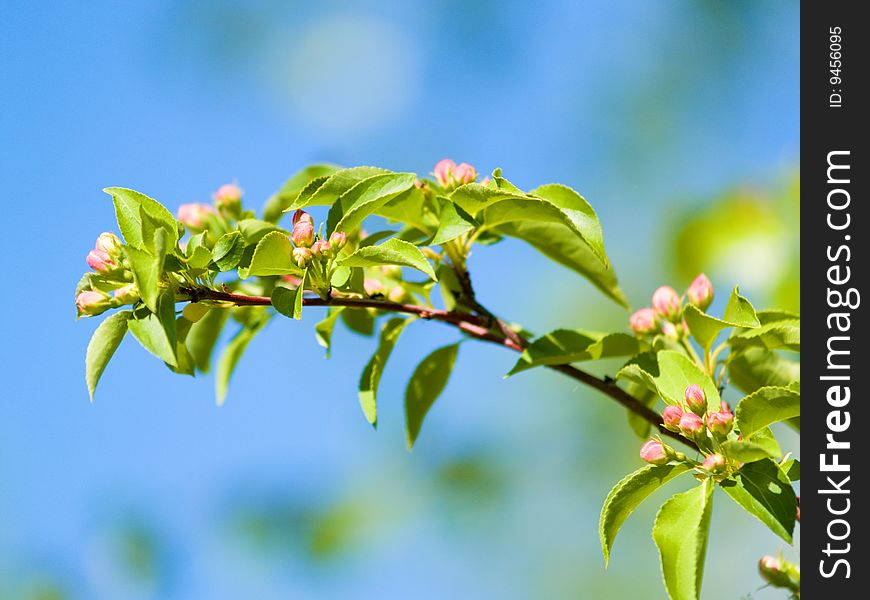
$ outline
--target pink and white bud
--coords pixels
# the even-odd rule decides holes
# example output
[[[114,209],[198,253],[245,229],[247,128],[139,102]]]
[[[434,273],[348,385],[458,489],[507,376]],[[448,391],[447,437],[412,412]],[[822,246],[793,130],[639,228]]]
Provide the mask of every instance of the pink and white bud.
[[[298,287],[303,281],[297,276],[288,274],[282,276],[281,279],[289,284],[295,288],[299,288]]]
[[[662,334],[667,338],[675,341],[679,339],[680,333],[676,325],[669,321],[664,321],[661,326]]]
[[[692,412],[685,412],[681,417],[679,423],[679,429],[682,434],[688,438],[693,439],[705,431],[705,426],[703,420],[696,414]]]
[[[720,438],[724,438],[730,433],[733,428],[734,420],[734,415],[730,412],[724,411],[710,413],[707,417],[707,425],[709,430],[715,435]]]
[[[332,249],[329,243],[325,240],[317,240],[312,244],[311,249],[312,254],[318,258],[323,257],[327,257],[331,255]]]
[[[777,557],[766,555],[761,558],[758,566],[761,577],[770,584],[776,587],[781,587],[793,589],[797,586],[790,578],[787,572],[788,566],[785,561]]]
[[[664,427],[671,431],[679,431],[679,427],[683,412],[679,406],[669,405],[664,410],[662,414],[663,423]]]
[[[214,209],[210,206],[199,203],[188,203],[179,206],[177,215],[178,219],[191,231],[196,233],[201,231],[205,228],[206,222],[209,216],[215,213]]]
[[[119,238],[114,234],[110,232],[103,232],[97,239],[95,245],[95,249],[104,252],[109,256],[115,258],[119,256],[121,252],[122,244]]]
[[[93,316],[101,314],[111,307],[113,303],[111,298],[105,293],[94,290],[86,290],[79,293],[76,297],[76,305],[79,316]]]
[[[99,273],[108,273],[116,269],[118,265],[107,253],[101,250],[95,249],[89,252],[86,258],[86,262],[90,268]]]
[[[670,461],[674,456],[675,451],[658,440],[648,440],[641,448],[639,453],[642,460],[648,463],[656,465],[663,465]]]
[[[132,304],[139,300],[139,293],[135,283],[131,283],[114,290],[113,294],[116,301],[122,304]]]
[[[300,208],[294,212],[292,219],[292,224],[294,227],[300,222],[307,222],[313,226],[314,222],[310,214]]]
[[[217,190],[213,196],[216,205],[220,208],[225,208],[234,209],[240,205],[241,200],[243,193],[239,186],[232,184],[224,184]]]
[[[347,234],[344,232],[340,232],[336,231],[330,235],[329,242],[333,249],[337,252],[346,246],[347,242]]]
[[[476,181],[478,174],[475,168],[467,163],[462,163],[455,167],[453,174],[453,180],[456,185],[462,185]]]
[[[652,306],[656,313],[664,319],[673,322],[677,321],[680,315],[681,309],[681,304],[680,297],[672,287],[668,286],[660,286],[654,293],[652,297]]]
[[[705,393],[701,387],[696,384],[691,384],[686,389],[684,393],[684,397],[687,405],[691,411],[699,416],[703,416],[706,412],[707,408],[707,401]]]
[[[372,296],[383,293],[384,287],[381,281],[376,279],[368,279],[368,278],[364,280],[363,287],[365,292],[368,296]]]
[[[387,296],[390,301],[396,303],[404,303],[408,298],[408,294],[404,287],[398,286],[391,288]]]
[[[689,302],[697,307],[703,312],[709,307],[713,300],[714,292],[712,284],[705,274],[701,273],[691,283],[687,291],[687,295]]]
[[[725,469],[726,463],[725,458],[721,454],[713,453],[706,457],[702,464],[703,468],[711,472],[720,472]]]
[[[659,328],[655,311],[650,308],[643,308],[634,312],[629,319],[630,328],[638,335],[648,335],[656,332]]]
[[[292,254],[294,262],[301,268],[305,268],[309,264],[313,257],[313,255],[310,249],[305,247],[298,247],[293,250]]]
[[[300,220],[294,227],[291,236],[294,243],[298,248],[309,248],[314,242],[315,233],[312,223],[302,220]]]
[[[449,159],[441,159],[435,166],[433,170],[433,175],[440,186],[445,187],[451,186],[453,183],[453,176],[456,166],[455,162]]]

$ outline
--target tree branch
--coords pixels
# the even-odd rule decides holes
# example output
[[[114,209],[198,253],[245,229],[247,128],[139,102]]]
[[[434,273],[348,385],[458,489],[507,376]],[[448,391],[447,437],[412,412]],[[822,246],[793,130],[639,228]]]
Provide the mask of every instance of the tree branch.
[[[368,308],[389,312],[395,312],[415,315],[423,319],[439,321],[452,325],[474,338],[494,343],[521,353],[529,342],[474,300],[473,295],[470,297],[484,315],[478,315],[465,312],[451,311],[410,304],[398,303],[368,298],[353,298],[333,296],[328,299],[317,297],[303,297],[303,306],[342,306],[352,308]],[[600,378],[569,364],[546,366],[551,369],[596,389],[656,427],[661,435],[669,437],[697,450],[697,446],[685,438],[664,428],[659,414],[621,388],[613,380]],[[239,306],[271,306],[271,297],[253,296],[205,288],[181,286],[180,292],[187,295],[191,302],[210,301],[229,303]],[[510,331],[514,335],[508,335],[506,331]]]

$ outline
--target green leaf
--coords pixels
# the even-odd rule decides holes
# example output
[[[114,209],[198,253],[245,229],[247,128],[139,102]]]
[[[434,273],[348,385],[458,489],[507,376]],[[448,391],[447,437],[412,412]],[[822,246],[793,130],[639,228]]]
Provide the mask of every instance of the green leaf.
[[[127,244],[141,250],[153,241],[153,235],[149,235],[147,239],[143,235],[142,213],[144,212],[157,226],[165,231],[168,239],[167,247],[173,247],[178,239],[178,230],[174,217],[165,207],[155,200],[134,190],[118,187],[109,187],[102,190],[112,197],[119,228]]]
[[[91,401],[93,401],[96,387],[104,370],[126,334],[128,327],[128,322],[132,316],[132,311],[124,310],[113,314],[104,319],[94,332],[87,347],[85,363],[86,367],[86,381]]]
[[[740,462],[749,463],[768,458],[775,458],[779,453],[771,453],[767,447],[750,441],[740,440],[726,440],[720,446],[720,452],[729,458]]]
[[[337,199],[361,181],[377,175],[390,174],[387,170],[376,167],[362,166],[338,170],[334,172],[325,178],[318,178],[309,182],[301,191],[297,198],[285,212],[287,212],[314,205],[321,206],[332,206]]]
[[[651,389],[657,391],[666,403],[676,405],[683,403],[686,388],[692,384],[699,385],[706,394],[709,412],[719,411],[720,397],[716,385],[701,369],[697,364],[685,355],[675,350],[665,350],[657,353],[642,353],[631,360],[617,373],[616,377],[631,380],[645,385]]]
[[[176,347],[177,366],[174,367],[170,366],[173,371],[180,374],[195,376],[195,364],[193,358],[189,352],[186,345],[186,339],[189,334],[191,328],[194,323],[184,316],[176,318],[175,327],[177,336]]]
[[[277,311],[286,316],[300,321],[302,314],[304,289],[307,270],[303,275],[300,284],[294,290],[283,286],[276,286],[273,291],[271,297],[272,305]]]
[[[244,239],[246,245],[255,245],[266,235],[274,231],[280,231],[286,234],[287,232],[278,227],[272,222],[250,218],[241,220],[237,224],[238,229]]]
[[[767,323],[757,328],[738,332],[732,335],[728,341],[732,348],[739,347],[757,346],[768,349],[782,349],[800,352],[800,320],[780,320]]]
[[[578,193],[569,187],[559,184],[547,184],[530,191],[532,195],[543,198],[561,210],[569,219],[573,227],[603,263],[607,264],[608,262],[604,246],[602,226],[592,206]]]
[[[768,426],[754,433],[751,441],[765,450],[770,457],[781,457],[783,453],[772,431]]]
[[[230,379],[241,357],[252,339],[269,321],[269,316],[255,322],[252,326],[242,328],[230,341],[225,348],[217,364],[215,385],[216,401],[218,406],[223,404],[226,396]]]
[[[266,276],[290,274],[301,275],[302,271],[293,261],[292,256],[293,246],[289,238],[283,233],[276,231],[267,234],[263,237],[256,247],[249,267],[239,269],[239,276],[243,279],[252,276]]]
[[[449,199],[443,199],[439,217],[439,227],[430,245],[442,245],[464,234],[478,226],[474,218]]]
[[[797,503],[793,488],[788,478],[771,459],[746,464],[735,475],[719,483],[723,490],[739,505],[766,525],[776,534],[787,542],[792,544],[792,536],[796,517]]]
[[[156,247],[156,254],[152,254],[147,251],[138,249],[132,246],[128,246],[124,248],[136,285],[143,302],[153,313],[158,311],[157,304],[161,289],[160,282],[164,270],[165,254],[165,235],[158,235],[157,239],[162,240]]]
[[[327,177],[340,168],[329,164],[316,164],[307,167],[294,175],[282,185],[280,189],[268,199],[263,209],[263,220],[277,224],[285,210],[289,208],[296,200],[303,189],[312,181],[319,178],[325,181]]]
[[[398,338],[403,330],[413,319],[393,318],[386,322],[382,329],[378,348],[367,364],[362,373],[359,384],[359,399],[364,415],[371,425],[376,426],[377,420],[377,391],[383,371]]]
[[[761,388],[741,399],[737,405],[735,412],[736,427],[744,437],[748,439],[757,431],[774,423],[800,416],[800,393],[784,387],[769,386]]]
[[[197,369],[204,373],[209,371],[212,353],[221,331],[229,316],[229,309],[213,308],[198,321],[192,325],[186,339],[187,347]]]
[[[427,200],[422,191],[416,185],[380,206],[374,213],[393,222],[401,223],[407,226],[415,228],[426,233],[424,237],[429,238],[437,225],[433,212],[428,209]]]
[[[417,366],[408,383],[405,394],[405,409],[406,439],[409,449],[412,448],[420,432],[424,418],[447,384],[458,354],[458,344],[453,344],[438,349],[430,354]]]
[[[739,286],[735,286],[723,313],[723,320],[729,323],[735,323],[742,327],[753,328],[760,326],[760,322],[756,312],[750,301],[739,294]]]
[[[155,356],[171,366],[177,367],[176,345],[177,341],[175,326],[174,305],[174,294],[170,288],[160,295],[158,302],[158,309],[157,313],[148,312],[146,316],[142,317],[135,313],[135,318],[128,320],[129,330],[143,347]]]
[[[341,314],[345,309],[345,307],[329,307],[327,317],[315,325],[315,333],[318,344],[325,348],[326,352],[325,357],[329,359],[331,351],[331,339],[333,330],[338,319]]]
[[[693,305],[688,305],[684,308],[683,316],[693,337],[705,350],[709,350],[717,336],[725,329],[730,327],[751,328],[757,328],[760,324],[753,307],[746,299],[740,296],[738,287],[735,287],[727,304],[723,319],[718,319],[703,312]]]
[[[684,463],[656,466],[658,465],[647,465],[626,476],[612,488],[604,502],[599,519],[599,536],[606,564],[608,563],[614,541],[622,525],[634,510],[650,495],[670,480],[690,470],[690,466]]]
[[[392,238],[379,245],[360,248],[347,257],[339,261],[339,265],[354,267],[368,267],[386,265],[400,265],[414,268],[429,276],[431,280],[436,280],[436,275],[431,265],[420,250],[414,245],[400,239]]]
[[[329,212],[327,220],[327,235],[338,230],[350,233],[357,229],[365,218],[375,212],[382,206],[400,194],[413,187],[417,177],[412,173],[388,173],[370,177],[361,181],[340,196],[335,202]]]
[[[507,376],[538,366],[565,364],[575,362],[623,356],[633,356],[648,349],[648,345],[634,336],[622,333],[604,334],[578,330],[558,329],[536,339],[523,353]]]
[[[785,387],[796,381],[800,381],[800,363],[788,360],[774,351],[758,347],[747,347],[732,350],[728,363],[728,372],[731,383],[745,393],[749,394],[762,387],[769,386],[778,386]]]
[[[653,528],[653,538],[659,550],[663,579],[671,600],[697,600],[700,596],[706,550],[712,507],[713,480],[707,479],[700,485],[688,491],[675,495],[664,503],[656,516]]]
[[[232,231],[220,237],[214,247],[212,254],[214,262],[222,272],[228,271],[236,268],[240,261],[245,248],[245,242],[241,232],[237,231]]]
[[[352,331],[365,336],[371,336],[374,332],[374,323],[375,319],[372,313],[367,309],[354,309],[348,308],[342,312],[341,315],[342,322]]]
[[[452,191],[449,195],[450,200],[470,215],[475,215],[494,203],[507,200],[524,200],[532,197],[517,189],[502,189],[486,186],[476,183],[470,183],[461,186]]]
[[[785,473],[790,482],[800,481],[800,462],[796,459],[790,459],[784,463],[781,467],[782,472]]]
[[[628,393],[639,401],[648,408],[652,409],[657,403],[659,398],[657,394],[644,385],[629,381],[625,388]],[[638,438],[645,440],[649,437],[652,427],[650,423],[647,419],[631,409],[626,409],[627,420],[629,425]]]
[[[204,269],[212,262],[212,254],[205,246],[198,246],[193,249],[190,256],[187,260],[188,266],[193,269]]]

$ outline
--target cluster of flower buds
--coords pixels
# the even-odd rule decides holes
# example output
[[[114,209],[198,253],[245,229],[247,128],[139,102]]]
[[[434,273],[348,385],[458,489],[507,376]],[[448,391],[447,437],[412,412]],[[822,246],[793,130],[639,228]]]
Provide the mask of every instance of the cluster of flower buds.
[[[676,291],[671,286],[662,286],[655,290],[651,300],[652,307],[641,308],[632,314],[629,319],[630,328],[640,337],[651,336],[660,333],[670,339],[678,339],[688,331],[685,322],[682,318],[683,301]],[[713,299],[713,288],[709,279],[702,273],[693,280],[685,294],[689,303],[704,311],[709,307]]]
[[[76,305],[79,316],[94,316],[113,308],[126,304],[132,304],[140,300],[136,284],[130,283],[132,276],[125,257],[121,240],[112,232],[103,232],[97,239],[94,247],[87,255],[86,262],[93,272],[100,276],[100,289],[86,289],[79,292],[76,297]],[[112,291],[111,296],[106,290]]]
[[[192,233],[198,233],[206,230],[208,217],[215,214],[215,210],[210,206],[202,203],[190,203],[180,205],[177,214],[178,220],[184,224]]]
[[[776,587],[785,588],[796,592],[800,592],[800,570],[798,565],[789,562],[780,556],[776,557],[770,555],[766,555],[760,559],[758,567],[761,577],[772,586]]]
[[[334,232],[330,235],[328,240],[319,238],[315,231],[313,218],[306,211],[299,209],[293,215],[292,220],[293,228],[290,236],[295,246],[293,253],[293,260],[301,268],[305,268],[315,259],[321,260],[334,258],[347,243],[347,235],[343,232]]]
[[[433,174],[437,182],[441,187],[446,189],[455,187],[476,181],[478,176],[476,169],[468,163],[462,163],[458,165],[452,160],[448,159],[443,159],[434,166]]]
[[[96,241],[95,246],[88,254],[86,258],[86,262],[91,269],[97,273],[108,274],[122,269],[123,257],[121,241],[113,233],[105,232],[100,235]]]

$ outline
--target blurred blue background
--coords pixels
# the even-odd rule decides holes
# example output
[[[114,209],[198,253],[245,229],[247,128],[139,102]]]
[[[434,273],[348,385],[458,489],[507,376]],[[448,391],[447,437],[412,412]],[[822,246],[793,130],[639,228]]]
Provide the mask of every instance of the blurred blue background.
[[[404,382],[421,356],[456,335],[435,323],[409,327],[384,376],[378,432],[366,425],[355,398],[357,375],[373,349],[371,340],[338,330],[332,359],[324,361],[311,327],[321,317],[312,309],[301,324],[277,320],[255,341],[235,374],[227,404],[215,408],[211,379],[177,377],[127,339],[109,367],[92,405],[83,380],[84,349],[97,320],[75,321],[72,292],[96,235],[115,228],[105,185],[138,188],[174,209],[181,203],[207,199],[220,184],[236,179],[256,207],[294,171],[315,160],[425,172],[446,155],[488,171],[497,166],[524,189],[555,180],[571,185],[590,199],[601,217],[610,255],[633,306],[642,306],[661,281],[684,288],[700,262],[721,292],[737,282],[756,305],[800,306],[796,293],[799,133],[799,3],[789,2],[502,1],[318,2],[178,0],[127,2],[2,3],[0,149],[7,266],[2,347],[5,390],[0,413],[0,598],[126,598],[608,598],[664,596],[649,530],[658,503],[650,501],[627,522],[605,572],[597,537],[597,513],[609,487],[638,464],[636,439],[617,405],[552,373],[534,372],[503,380],[515,357],[495,347],[464,343],[451,383],[430,415],[414,452],[405,451],[401,407]],[[623,328],[627,315],[577,277],[516,242],[482,249],[470,259],[480,297],[495,310],[537,332],[552,327]],[[754,573],[758,556],[780,550],[782,542],[720,495],[716,502],[704,597],[778,598]],[[783,446],[797,448],[796,438],[783,431]]]

